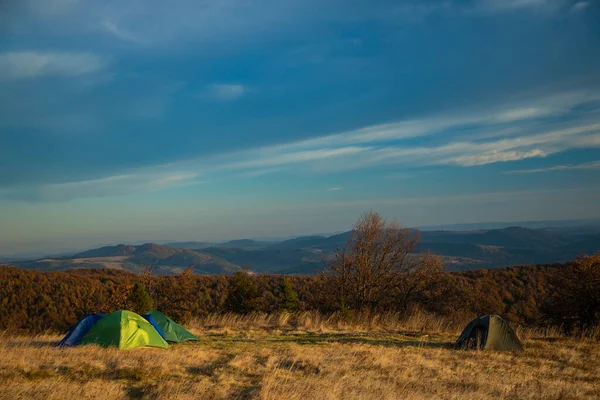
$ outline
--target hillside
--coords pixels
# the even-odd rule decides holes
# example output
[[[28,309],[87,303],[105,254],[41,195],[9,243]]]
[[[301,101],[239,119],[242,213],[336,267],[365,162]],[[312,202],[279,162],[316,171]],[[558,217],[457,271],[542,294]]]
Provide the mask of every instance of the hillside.
[[[590,254],[600,250],[600,235],[596,233],[580,233],[576,230],[569,234],[549,229],[530,229],[519,227],[508,227],[499,229],[472,231],[424,231],[420,233],[420,242],[417,252],[430,251],[441,256],[447,268],[454,271],[478,268],[495,268],[514,265],[566,262],[581,254]],[[341,249],[350,237],[351,231],[331,236],[307,236],[280,242],[256,249],[251,249],[212,247],[202,251],[224,258],[235,264],[245,266],[256,272],[272,272],[288,274],[313,274],[323,270],[332,258],[336,249]]]
[[[192,266],[195,273],[202,274],[230,274],[240,270],[238,266],[217,256],[185,248],[176,248],[150,243],[137,246],[125,245],[108,246],[79,253],[69,257],[53,258],[44,258],[39,260],[16,262],[11,264],[24,269],[38,269],[52,271],[80,268],[109,268],[120,269],[141,274],[146,266],[152,266],[154,273],[167,275],[180,273]]]
[[[177,274],[192,265],[197,273],[209,274],[232,273],[246,267],[256,273],[300,274],[316,274],[323,270],[332,259],[336,249],[341,249],[350,237],[351,231],[330,236],[306,236],[278,242],[259,241],[243,239],[221,243],[193,242],[176,242],[165,245],[149,243],[137,246],[127,245],[108,246],[86,251],[67,257],[52,257],[31,261],[19,261],[10,264],[27,269],[60,270],[76,268],[116,268],[140,273],[145,265],[154,265],[156,274]],[[454,271],[482,268],[495,268],[514,265],[551,263],[569,261],[581,254],[590,254],[600,251],[600,234],[588,227],[567,230],[555,228],[531,229],[520,227],[508,227],[500,229],[469,231],[422,231],[417,252],[430,251],[441,256],[444,263],[449,270]]]

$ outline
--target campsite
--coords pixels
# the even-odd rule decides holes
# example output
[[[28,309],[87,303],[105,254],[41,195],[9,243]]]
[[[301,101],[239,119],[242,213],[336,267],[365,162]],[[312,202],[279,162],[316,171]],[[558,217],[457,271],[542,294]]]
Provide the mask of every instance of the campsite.
[[[600,255],[582,256],[570,263],[463,272],[444,272],[439,257],[431,254],[413,255],[413,232],[395,229],[373,211],[360,217],[345,248],[321,276],[288,277],[279,275],[256,275],[241,271],[229,276],[196,276],[191,268],[176,276],[153,275],[151,267],[142,275],[110,270],[26,271],[11,267],[0,267],[2,307],[0,311],[0,379],[4,385],[0,398],[61,399],[67,397],[117,399],[318,399],[475,398],[488,399],[541,398],[545,399],[596,398],[600,395],[600,309],[594,308],[600,295]]]
[[[61,336],[52,333],[33,336],[3,336],[0,345],[0,371],[3,387],[0,398],[89,399],[308,399],[392,399],[403,398],[426,399],[433,398],[450,399],[472,397],[483,399],[554,399],[597,398],[600,394],[598,371],[600,367],[600,345],[595,341],[564,337],[550,330],[516,330],[526,351],[520,352],[457,349],[454,345],[463,327],[449,325],[447,321],[422,315],[403,321],[391,317],[365,318],[344,324],[316,313],[284,314],[277,315],[234,315],[212,316],[192,321],[185,326],[200,340],[170,345],[169,349],[146,347],[129,350],[91,345],[61,348],[56,346]]]
[[[600,0],[0,0],[0,400],[559,400],[600,399]]]

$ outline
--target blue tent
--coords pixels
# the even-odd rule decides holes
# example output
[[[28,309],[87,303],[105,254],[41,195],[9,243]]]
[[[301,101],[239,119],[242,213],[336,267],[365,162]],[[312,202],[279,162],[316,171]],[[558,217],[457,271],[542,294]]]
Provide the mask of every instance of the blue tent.
[[[160,327],[159,326],[157,322],[152,315],[151,315],[147,313],[142,315],[155,329],[165,341],[167,340],[164,333]]]
[[[71,346],[79,344],[80,341],[95,324],[99,320],[105,316],[105,314],[91,314],[81,319],[61,341],[57,346]]]

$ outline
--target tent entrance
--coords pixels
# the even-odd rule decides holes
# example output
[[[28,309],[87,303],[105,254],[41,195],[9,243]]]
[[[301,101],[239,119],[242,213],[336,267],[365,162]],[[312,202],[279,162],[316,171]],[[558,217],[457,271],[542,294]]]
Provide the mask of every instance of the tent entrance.
[[[487,340],[488,332],[488,328],[484,326],[478,326],[473,328],[470,333],[463,345],[463,348],[471,350],[483,350],[485,346]]]

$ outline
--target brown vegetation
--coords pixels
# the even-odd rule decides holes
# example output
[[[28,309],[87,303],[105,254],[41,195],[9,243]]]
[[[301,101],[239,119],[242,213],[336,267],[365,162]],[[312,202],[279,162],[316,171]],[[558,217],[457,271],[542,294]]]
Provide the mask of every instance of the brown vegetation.
[[[0,266],[0,330],[39,332],[49,329],[66,331],[86,314],[122,309],[145,310],[153,306],[183,322],[209,314],[228,312],[245,314],[254,312],[273,313],[284,311],[316,311],[327,314],[340,312],[349,319],[356,313],[398,313],[405,316],[417,310],[460,321],[484,314],[499,314],[514,324],[538,327],[557,326],[567,333],[596,332],[600,319],[600,255],[581,257],[568,265],[528,266],[489,270],[480,270],[444,273],[439,258],[429,254],[413,255],[417,240],[416,234],[384,219],[377,213],[369,212],[359,219],[348,242],[336,255],[327,272],[321,276],[286,277],[279,275],[254,276],[241,272],[231,276],[194,276],[192,266],[178,276],[153,276],[151,267],[147,267],[142,276],[110,269],[44,273]]]
[[[365,310],[363,309],[376,310],[395,308],[391,303],[406,312],[412,296],[417,295],[419,290],[423,291],[442,269],[439,258],[429,255],[412,255],[418,244],[418,233],[412,230],[404,229],[396,223],[390,223],[377,213],[369,212],[360,217],[353,228],[351,237],[343,248],[335,253],[335,258],[326,272],[329,286],[327,291],[332,297],[331,303],[338,303],[341,309]]]
[[[527,351],[521,353],[510,353],[456,350],[451,345],[458,333],[455,322],[425,314],[416,314],[406,320],[393,313],[381,315],[356,314],[351,321],[310,312],[297,314],[208,315],[186,326],[201,339],[199,343],[175,345],[168,350],[145,348],[128,351],[87,346],[71,348],[55,348],[59,335],[15,336],[4,334],[0,339],[0,399],[62,399],[66,398],[123,399],[145,398],[152,399],[395,399],[402,398],[557,399],[598,398],[600,394],[600,346],[592,340],[556,337],[554,332],[520,331]]]

